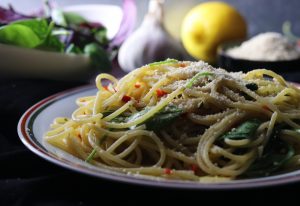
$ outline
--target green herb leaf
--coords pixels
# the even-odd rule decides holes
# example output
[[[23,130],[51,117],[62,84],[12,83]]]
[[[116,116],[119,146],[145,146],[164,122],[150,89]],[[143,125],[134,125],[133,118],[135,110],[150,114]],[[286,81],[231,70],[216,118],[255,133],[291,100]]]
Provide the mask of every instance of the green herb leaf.
[[[88,156],[85,161],[85,162],[89,162],[93,159],[97,152],[97,150],[95,147],[90,154]],[[103,141],[105,141],[107,137],[105,134],[101,139],[97,140],[100,142],[98,142],[99,146]]]
[[[91,44],[87,44],[84,48],[84,54],[85,54],[90,57],[91,62],[91,66],[95,69],[98,69],[102,71],[109,71],[111,68],[111,63],[109,59],[108,55],[104,49],[97,44],[95,43],[89,43]]]
[[[27,48],[36,48],[46,50],[63,51],[64,46],[56,37],[51,34],[55,23],[50,23],[49,26],[45,19],[31,19],[29,20],[25,20],[13,22],[12,24],[7,25],[0,28],[0,42],[2,43],[19,46]]]
[[[245,173],[244,176],[251,177],[267,176],[277,171],[283,165],[293,156],[294,156],[295,152],[292,146],[282,140],[278,137],[281,130],[280,125],[279,128],[275,129],[271,137],[264,150],[262,157],[256,160],[249,168]]]
[[[40,40],[44,40],[47,36],[49,32],[49,26],[46,20],[47,19],[27,19],[29,20],[24,20],[16,21],[12,23],[9,25],[7,26],[14,25],[22,25],[27,27],[31,29],[40,39]]]
[[[68,25],[79,25],[79,24],[87,22],[87,20],[81,16],[73,12],[64,12],[63,14],[66,21]]]
[[[81,49],[73,44],[70,44],[67,48],[65,52],[65,53],[70,54],[71,53],[78,54],[82,54],[83,52]]]
[[[179,63],[178,62],[178,60],[174,59],[167,59],[167,60],[156,62],[154,62],[147,65],[151,67],[162,65],[171,64]]]
[[[146,124],[147,129],[150,130],[156,131],[173,123],[183,112],[183,110],[177,107],[173,106],[168,106],[166,107],[158,113],[156,114],[151,118],[145,122]]]
[[[0,28],[0,42],[6,44],[18,46],[28,48],[33,48],[37,46],[42,43],[42,41],[39,37],[33,30],[26,26],[20,25],[7,25],[9,26],[4,26]]]
[[[93,159],[97,152],[97,150],[95,147],[90,154],[88,156],[85,161],[85,162],[89,162]]]
[[[260,120],[256,119],[251,119],[253,120],[249,120],[241,124],[240,126],[233,130],[228,132],[218,138],[221,139],[227,139],[225,138],[232,139],[237,139],[235,140],[244,139],[248,139],[252,137],[255,133],[258,127],[260,126],[261,122]]]
[[[191,77],[191,80],[186,83],[185,87],[187,88],[191,88],[195,82],[197,80],[201,77],[209,76],[213,76],[214,74],[210,72],[204,72],[196,74],[192,79]]]
[[[112,119],[111,122],[119,123],[123,123],[127,121],[127,117],[125,116],[120,116],[122,115],[118,116]]]
[[[52,35],[52,33],[54,26],[54,22],[51,22],[48,27],[48,29],[45,37],[43,42],[37,47],[36,48],[44,50],[55,51],[63,52],[64,50],[64,44],[60,42],[58,38],[57,37]]]
[[[127,122],[131,122],[137,119],[147,113],[147,112],[151,109],[148,107],[144,109],[136,113],[135,113],[129,117],[128,116]]]
[[[109,41],[107,38],[107,30],[106,28],[102,28],[97,30],[96,30],[94,34],[95,38],[99,43],[103,45],[107,45]]]
[[[150,118],[146,120],[143,124],[147,124],[146,125],[147,130],[151,130],[156,131],[171,124],[172,123],[183,113],[183,110],[175,106],[167,106]],[[142,116],[150,110],[150,108],[145,108],[145,109],[131,116],[127,119],[127,122],[129,122],[133,121],[141,116]]]
[[[296,132],[300,133],[300,129],[295,129]]]
[[[286,151],[283,153],[281,153],[275,150],[271,152],[266,154],[253,163],[250,167],[245,173],[246,176],[258,177],[261,176],[268,176],[273,173],[275,172],[294,155],[294,148],[285,142],[283,143],[282,144],[282,150]]]

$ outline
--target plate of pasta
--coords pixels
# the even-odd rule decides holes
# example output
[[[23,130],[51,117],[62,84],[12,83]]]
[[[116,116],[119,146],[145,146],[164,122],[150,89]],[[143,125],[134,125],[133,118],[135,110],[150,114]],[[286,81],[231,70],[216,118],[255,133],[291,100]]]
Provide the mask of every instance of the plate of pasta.
[[[19,121],[18,132],[23,143],[33,152],[49,161],[72,170],[102,178],[129,183],[163,187],[205,189],[226,189],[268,186],[300,181],[300,118],[300,91],[296,85],[286,81],[279,75],[269,70],[263,69],[253,70],[247,73],[237,72],[229,72],[220,68],[214,68],[203,61],[195,62],[168,59],[146,65],[131,72],[119,80],[109,74],[98,74],[95,84],[70,90],[48,97],[30,108]]]

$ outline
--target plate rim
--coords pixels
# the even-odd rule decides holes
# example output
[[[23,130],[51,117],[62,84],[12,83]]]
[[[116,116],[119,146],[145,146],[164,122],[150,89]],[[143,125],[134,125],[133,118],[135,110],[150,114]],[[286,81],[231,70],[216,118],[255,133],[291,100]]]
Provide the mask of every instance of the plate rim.
[[[117,182],[126,183],[137,185],[165,188],[181,189],[200,190],[232,190],[241,189],[258,188],[283,185],[284,184],[299,182],[300,180],[300,170],[279,175],[271,176],[267,179],[261,178],[238,180],[230,182],[208,183],[204,183],[188,181],[164,180],[158,180],[149,178],[137,177],[121,173],[109,173],[109,170],[105,171],[94,170],[83,165],[79,165],[75,163],[51,153],[51,152],[35,143],[34,139],[36,139],[32,131],[29,131],[28,125],[35,113],[50,103],[61,100],[69,96],[89,90],[97,89],[93,83],[88,85],[80,86],[62,91],[49,96],[39,101],[29,108],[25,112],[21,117],[18,123],[17,129],[18,135],[23,144],[33,153],[45,160],[61,167],[80,173],[98,178]],[[295,83],[296,87],[300,87],[300,84]],[[103,170],[105,168],[99,168]]]

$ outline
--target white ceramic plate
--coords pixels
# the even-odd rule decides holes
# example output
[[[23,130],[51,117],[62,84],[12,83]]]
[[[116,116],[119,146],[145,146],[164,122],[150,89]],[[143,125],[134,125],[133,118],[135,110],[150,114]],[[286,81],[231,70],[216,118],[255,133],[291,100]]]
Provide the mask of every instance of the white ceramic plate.
[[[46,143],[43,139],[43,135],[49,128],[49,126],[53,119],[60,116],[64,116],[69,117],[76,107],[75,100],[79,97],[93,95],[95,95],[97,89],[93,86],[85,86],[56,94],[45,99],[36,104],[26,111],[20,120],[18,126],[18,134],[23,143],[33,152],[43,158],[51,162],[66,168],[82,173],[98,177],[117,181],[143,185],[164,187],[198,189],[230,189],[247,188],[267,186],[277,185],[294,182],[300,180],[300,170],[284,174],[269,177],[232,181],[230,182],[206,184],[187,181],[167,180],[160,180],[138,176],[133,176],[115,172],[102,168],[98,168],[83,161],[69,154]]]

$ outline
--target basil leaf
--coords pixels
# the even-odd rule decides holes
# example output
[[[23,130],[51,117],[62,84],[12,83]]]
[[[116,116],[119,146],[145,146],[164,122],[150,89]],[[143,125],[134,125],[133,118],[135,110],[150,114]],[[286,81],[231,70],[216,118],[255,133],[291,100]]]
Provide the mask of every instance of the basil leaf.
[[[149,107],[146,108],[134,114],[129,117],[128,116],[127,122],[131,122],[137,119],[147,113],[150,109]]]
[[[271,136],[269,141],[264,149],[262,157],[256,160],[248,169],[243,175],[248,177],[252,177],[267,176],[275,172],[293,156],[294,156],[294,150],[292,146],[280,139],[279,135],[282,129],[283,129],[287,126],[286,125],[281,124],[277,125],[276,125]]]
[[[286,142],[282,141],[278,136],[280,130],[275,130],[272,135],[270,140],[266,146],[264,150],[264,152],[261,158],[257,159],[249,168],[245,173],[244,176],[252,177],[267,176],[277,171],[285,163],[295,154],[293,147]]]
[[[157,131],[173,123],[183,112],[183,110],[174,106],[170,106],[166,107],[158,113],[154,115],[154,116],[145,122],[146,124],[146,128],[149,130]]]
[[[127,117],[125,116],[118,116],[114,118],[109,122],[122,123],[123,123],[127,121]]]
[[[147,130],[151,130],[156,131],[171,124],[172,123],[183,113],[183,110],[175,106],[167,106],[150,118],[146,120],[143,124],[145,124],[147,129]],[[133,121],[141,116],[142,116],[150,110],[150,108],[145,108],[145,109],[137,113],[136,113],[128,118],[127,122],[129,122]]]
[[[300,129],[295,129],[296,132],[300,133]]]
[[[243,139],[247,139],[253,137],[254,134],[259,126],[260,126],[261,122],[260,120],[256,119],[251,119],[253,120],[249,120],[241,124],[240,126],[233,130],[228,132],[218,138],[221,139],[227,139],[225,138],[238,140]]]

